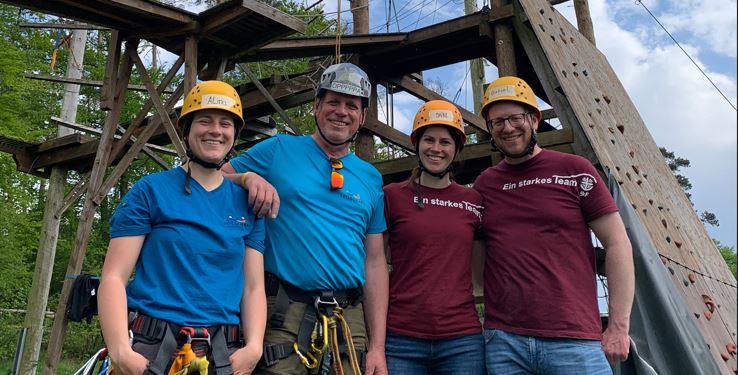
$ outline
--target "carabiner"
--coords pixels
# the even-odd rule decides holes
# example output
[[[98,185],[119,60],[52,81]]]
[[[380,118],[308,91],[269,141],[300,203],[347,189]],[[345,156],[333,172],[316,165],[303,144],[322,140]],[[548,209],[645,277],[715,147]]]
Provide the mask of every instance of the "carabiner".
[[[299,351],[298,343],[296,341],[293,346],[296,353],[300,359],[304,366],[305,366],[309,369],[313,369],[317,367],[319,363],[318,359],[317,359],[310,353],[309,352],[304,355]]]
[[[320,317],[322,321],[321,331],[322,340],[323,338],[322,346],[319,348],[315,346],[315,339],[311,340],[311,347],[312,351],[322,355],[328,348],[328,319],[326,315],[322,314],[321,313]],[[314,332],[315,334],[315,329]]]

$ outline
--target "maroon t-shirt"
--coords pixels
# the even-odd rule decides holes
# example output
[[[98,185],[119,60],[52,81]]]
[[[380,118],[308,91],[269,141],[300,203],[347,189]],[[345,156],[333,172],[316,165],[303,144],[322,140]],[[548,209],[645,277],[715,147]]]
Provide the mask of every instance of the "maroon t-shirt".
[[[588,223],[606,214],[617,212],[617,207],[602,179],[589,161],[579,156],[544,150],[533,158],[519,165],[509,165],[504,161],[486,170],[476,179],[474,187],[482,196],[486,208],[483,224],[486,242],[486,259],[484,272],[485,308],[485,327],[504,330],[520,335],[585,339],[601,339],[601,324],[598,307],[595,274],[595,253]]]
[[[482,328],[476,311],[473,294],[471,270],[472,246],[476,231],[480,229],[483,210],[480,196],[477,192],[454,183],[443,189],[420,187],[425,206],[421,209],[417,204],[415,188],[407,182],[385,185],[385,214],[387,219],[392,268],[390,275],[389,306],[387,326],[389,332],[424,339],[441,339],[482,332]]]

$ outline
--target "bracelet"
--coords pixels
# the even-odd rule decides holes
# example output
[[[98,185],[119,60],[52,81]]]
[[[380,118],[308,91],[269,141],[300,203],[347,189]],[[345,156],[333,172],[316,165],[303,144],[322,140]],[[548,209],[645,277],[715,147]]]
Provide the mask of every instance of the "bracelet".
[[[240,178],[240,185],[242,188],[246,188],[245,185],[246,176],[249,174],[254,173],[249,171],[242,174]]]

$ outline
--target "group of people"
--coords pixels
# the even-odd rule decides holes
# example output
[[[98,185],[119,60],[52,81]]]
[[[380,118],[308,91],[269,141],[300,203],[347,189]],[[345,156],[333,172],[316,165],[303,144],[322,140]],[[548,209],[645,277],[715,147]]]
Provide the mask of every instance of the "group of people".
[[[232,374],[603,374],[612,373],[610,364],[626,360],[629,353],[629,322],[634,286],[631,247],[615,203],[597,170],[584,158],[539,148],[536,136],[541,117],[533,90],[519,77],[501,77],[490,84],[484,95],[482,111],[494,147],[505,159],[482,173],[470,188],[454,182],[452,166],[467,141],[461,113],[453,103],[436,99],[423,104],[416,113],[410,138],[419,163],[407,181],[383,186],[379,171],[349,150],[367,116],[372,86],[366,73],[350,62],[329,66],[321,76],[313,107],[317,130],[309,136],[274,135],[232,159],[236,138],[244,126],[240,97],[232,87],[220,81],[206,81],[195,86],[185,98],[179,121],[189,159],[177,168],[143,177],[124,197],[110,220],[111,240],[102,273],[98,302],[103,335],[117,374],[182,374],[194,372],[192,358],[198,358],[199,373]],[[609,292],[609,320],[603,333],[598,308],[592,231],[605,249]],[[484,318],[480,321],[473,294],[473,279],[484,286]]]

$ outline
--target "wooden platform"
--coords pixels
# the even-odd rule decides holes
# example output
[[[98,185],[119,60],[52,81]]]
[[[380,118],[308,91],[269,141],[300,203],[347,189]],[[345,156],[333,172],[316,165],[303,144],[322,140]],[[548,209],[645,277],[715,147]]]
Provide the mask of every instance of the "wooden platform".
[[[128,38],[138,38],[145,39],[178,55],[184,51],[184,35],[201,35],[200,44],[207,47],[200,50],[201,55],[215,53],[227,57],[240,55],[280,38],[299,32],[305,32],[305,24],[300,20],[278,11],[256,0],[231,0],[198,14],[193,13],[171,6],[148,0],[0,0],[0,1],[16,6],[121,31]]]

